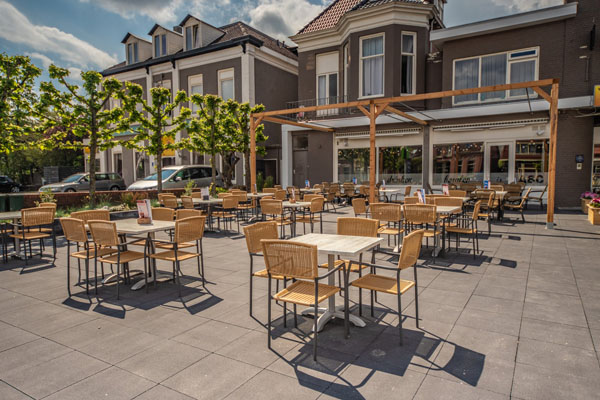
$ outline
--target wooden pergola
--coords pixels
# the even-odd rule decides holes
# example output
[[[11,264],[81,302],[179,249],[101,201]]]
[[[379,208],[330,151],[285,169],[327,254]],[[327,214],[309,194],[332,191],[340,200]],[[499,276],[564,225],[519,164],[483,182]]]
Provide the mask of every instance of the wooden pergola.
[[[370,176],[369,180],[370,192],[370,202],[376,202],[375,178],[376,162],[375,150],[376,134],[376,119],[385,111],[394,114],[421,125],[429,125],[428,121],[416,117],[391,106],[395,103],[403,103],[482,93],[520,89],[531,89],[549,103],[550,125],[550,141],[548,179],[547,228],[552,228],[554,223],[556,162],[556,151],[558,116],[559,79],[546,79],[534,81],[497,85],[475,88],[426,93],[386,98],[381,98],[333,104],[311,106],[257,113],[252,114],[250,120],[251,150],[250,171],[252,188],[256,182],[256,151],[255,128],[264,121],[287,125],[291,125],[318,131],[333,132],[333,128],[307,123],[284,119],[279,117],[288,114],[315,112],[325,110],[348,108],[356,108],[369,118],[370,124]],[[551,87],[550,95],[543,87]]]

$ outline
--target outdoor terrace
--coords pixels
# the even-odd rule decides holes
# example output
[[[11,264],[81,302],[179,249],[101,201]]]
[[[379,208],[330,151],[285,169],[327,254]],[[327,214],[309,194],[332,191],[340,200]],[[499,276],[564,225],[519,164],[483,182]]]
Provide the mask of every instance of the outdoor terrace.
[[[288,314],[288,328],[282,328],[281,307],[274,305],[273,351],[266,349],[266,280],[254,279],[254,318],[248,317],[248,253],[242,235],[207,234],[204,240],[207,287],[203,290],[194,263],[183,263],[185,289],[181,300],[173,283],[161,283],[147,293],[122,287],[121,300],[117,301],[114,285],[99,287],[99,295],[86,296],[84,287],[73,287],[73,298],[66,297],[66,248],[61,237],[55,267],[45,262],[32,262],[28,267],[14,260],[0,266],[0,399],[80,399],[297,398],[394,398],[533,399],[596,398],[600,390],[598,354],[600,347],[600,232],[580,214],[556,214],[556,229],[545,230],[545,214],[529,210],[523,224],[518,214],[507,212],[509,220],[493,223],[491,236],[480,235],[481,254],[474,258],[463,242],[460,254],[453,250],[434,262],[424,247],[421,253],[419,272],[420,329],[415,328],[413,294],[403,295],[404,346],[399,347],[394,296],[379,294],[374,318],[369,318],[368,295],[364,296],[366,328],[350,328],[350,339],[344,339],[342,322],[329,323],[319,335],[319,363],[312,362],[312,319],[299,316],[299,328],[294,330],[292,314]],[[335,233],[337,217],[354,215],[347,206],[336,213],[325,213],[324,232]],[[390,256],[378,255],[378,262],[392,266]],[[356,314],[356,289],[352,293],[352,312]],[[78,276],[74,262],[71,278]],[[487,231],[486,223],[480,222],[480,229]]]

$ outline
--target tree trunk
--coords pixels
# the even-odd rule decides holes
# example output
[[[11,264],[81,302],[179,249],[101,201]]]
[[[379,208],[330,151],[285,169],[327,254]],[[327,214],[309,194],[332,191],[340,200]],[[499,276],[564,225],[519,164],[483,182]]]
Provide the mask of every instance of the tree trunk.
[[[156,163],[157,179],[157,191],[158,193],[162,193],[162,156],[163,152],[162,145],[162,135],[163,134],[159,135],[159,140],[158,149],[155,162]]]
[[[251,178],[250,173],[251,175],[250,164],[250,150],[247,150],[244,154],[245,171],[244,182],[247,191],[252,191],[255,189],[250,187],[251,185]]]
[[[90,153],[90,158],[89,162],[90,168],[89,172],[90,180],[89,191],[90,205],[93,209],[96,203],[96,164],[97,142],[96,112],[92,112],[91,119],[91,130],[89,147]]]
[[[211,181],[211,195],[215,195],[216,193],[216,158],[216,154],[211,154],[211,166],[212,170]]]

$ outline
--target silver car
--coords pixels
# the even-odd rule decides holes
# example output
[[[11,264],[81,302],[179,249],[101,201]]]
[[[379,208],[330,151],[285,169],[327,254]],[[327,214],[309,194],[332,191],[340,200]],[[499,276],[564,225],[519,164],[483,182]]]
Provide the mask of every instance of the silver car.
[[[89,173],[80,173],[69,176],[60,182],[41,186],[39,190],[41,192],[49,189],[53,192],[74,192],[89,191],[90,186],[89,181]],[[123,190],[126,188],[124,181],[120,175],[116,173],[96,173],[96,191]]]
[[[196,187],[206,187],[211,184],[212,168],[208,165],[191,165],[187,166],[168,166],[163,168],[162,173],[162,185],[163,189],[184,188],[190,180],[194,181]],[[154,173],[141,180],[136,181],[127,188],[129,190],[153,190],[157,189],[157,173]],[[221,176],[217,169],[216,174],[216,186],[223,186],[223,181]]]

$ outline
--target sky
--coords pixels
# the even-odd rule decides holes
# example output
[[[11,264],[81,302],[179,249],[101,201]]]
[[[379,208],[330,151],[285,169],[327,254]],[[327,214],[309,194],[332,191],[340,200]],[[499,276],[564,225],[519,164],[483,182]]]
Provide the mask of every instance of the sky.
[[[329,4],[332,0],[0,0],[0,52],[29,55],[34,63],[46,70],[51,63],[70,69],[75,81],[81,70],[101,70],[125,59],[124,46],[120,43],[127,32],[148,38],[147,34],[155,22],[170,28],[176,25],[189,13],[216,27],[240,20],[272,36],[290,43],[288,36],[293,35]],[[564,0],[448,0],[445,9],[445,23],[447,27],[562,4]]]

